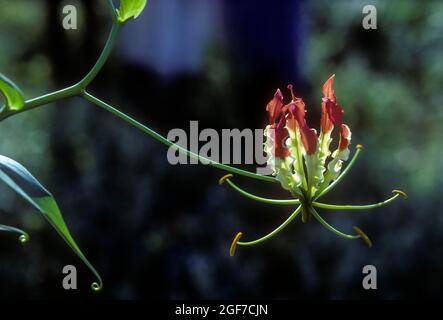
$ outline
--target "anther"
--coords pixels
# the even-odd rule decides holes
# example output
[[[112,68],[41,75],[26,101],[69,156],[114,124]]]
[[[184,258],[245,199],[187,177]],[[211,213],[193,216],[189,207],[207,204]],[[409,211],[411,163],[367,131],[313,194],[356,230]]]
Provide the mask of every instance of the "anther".
[[[353,228],[362,239],[368,246],[370,248],[372,248],[373,245],[371,240],[370,239],[361,229],[355,226],[353,226]]]
[[[242,236],[242,233],[240,232],[239,231],[233,240],[232,243],[230,247],[230,255],[232,258],[235,254],[235,250],[236,252],[237,245]]]
[[[396,190],[392,190],[392,193],[397,194],[404,198],[405,199],[409,198],[408,197],[406,193],[400,190],[394,189]]]
[[[363,149],[363,145],[359,144],[357,144],[356,147],[356,149]]]
[[[233,174],[227,174],[225,175],[219,179],[219,182],[218,180],[219,185],[222,185],[225,181],[226,180],[230,178],[233,178],[234,177]]]

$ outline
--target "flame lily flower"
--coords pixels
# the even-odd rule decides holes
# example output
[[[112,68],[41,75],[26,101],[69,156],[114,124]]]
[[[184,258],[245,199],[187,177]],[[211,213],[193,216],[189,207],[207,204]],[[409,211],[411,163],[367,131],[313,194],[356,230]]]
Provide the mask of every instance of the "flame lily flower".
[[[266,138],[264,150],[268,156],[268,165],[273,169],[273,175],[280,183],[283,188],[291,193],[294,199],[282,200],[270,199],[251,194],[238,186],[232,181],[233,175],[229,174],[220,179],[219,184],[226,182],[235,190],[250,199],[269,204],[294,206],[298,205],[292,214],[279,226],[268,234],[256,240],[245,242],[240,241],[243,235],[240,231],[235,237],[230,248],[230,255],[234,255],[237,246],[252,246],[268,240],[280,232],[292,221],[301,214],[301,221],[307,223],[312,216],[323,226],[335,234],[347,239],[363,239],[370,248],[372,243],[367,235],[359,228],[354,226],[355,234],[346,234],[336,229],[321,217],[316,208],[335,210],[364,210],[380,207],[388,204],[399,197],[407,198],[406,194],[399,190],[393,190],[393,196],[381,202],[367,205],[336,205],[321,203],[317,200],[334,188],[339,181],[347,174],[356,161],[362,149],[361,145],[356,145],[356,151],[347,167],[342,171],[343,163],[348,160],[350,155],[351,131],[349,127],[343,123],[343,108],[338,104],[333,87],[335,75],[333,75],[323,84],[321,108],[320,133],[308,126],[306,119],[306,107],[304,101],[294,95],[292,84],[288,86],[292,98],[290,102],[285,104],[282,92],[278,89],[266,107],[269,117],[269,125],[266,126],[264,134]],[[336,127],[338,131],[339,141],[336,150],[331,152],[332,133]]]

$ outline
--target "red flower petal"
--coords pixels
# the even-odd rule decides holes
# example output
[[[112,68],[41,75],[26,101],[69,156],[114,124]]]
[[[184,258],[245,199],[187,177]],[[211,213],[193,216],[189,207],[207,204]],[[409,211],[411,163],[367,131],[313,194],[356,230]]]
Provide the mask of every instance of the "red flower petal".
[[[291,131],[295,131],[297,130],[298,122],[302,122],[304,121],[305,113],[305,104],[303,100],[299,98],[296,99],[296,100],[288,104],[283,108],[283,112],[288,113],[287,122],[287,126]]]
[[[270,127],[275,130],[274,131],[274,142],[275,140],[274,149],[274,153],[275,157],[281,158],[285,158],[289,156],[290,152],[286,145],[286,140],[288,136],[288,132],[286,128],[285,127],[286,118],[283,115],[280,119],[279,123]]]
[[[348,126],[344,124],[342,124],[340,128],[340,135],[339,150],[345,150],[349,145],[351,137],[351,132]]]
[[[333,101],[334,102],[336,102],[336,98],[334,94],[333,83],[335,78],[335,74],[334,74],[324,83],[322,91],[323,91],[323,96]]]
[[[344,111],[343,110],[337,103],[332,101],[328,99],[325,103],[326,105],[326,109],[330,120],[334,125],[339,127],[342,125],[343,119],[343,115]]]
[[[327,133],[332,132],[334,125],[340,127],[343,121],[343,115],[344,111],[337,103],[328,98],[323,98],[322,105],[321,128],[322,132]]]
[[[334,125],[330,119],[330,117],[329,117],[325,101],[323,101],[322,104],[321,125],[320,123],[321,129],[321,131],[324,133],[328,133],[332,131],[334,126]]]
[[[315,153],[317,148],[317,133],[315,129],[309,128],[306,122],[305,117],[305,105],[302,99],[297,99],[296,101],[288,105],[289,113],[287,124],[290,130],[296,130],[296,126],[300,131],[301,139],[305,149],[306,153],[310,155]]]
[[[269,122],[271,125],[276,123],[276,121],[282,112],[283,102],[283,97],[281,92],[278,88],[276,92],[274,95],[273,99],[267,104],[266,109],[269,115]]]
[[[332,75],[325,83],[322,90],[323,94],[322,105],[321,128],[322,132],[326,133],[330,133],[333,129],[334,125],[340,127],[342,123],[343,114],[343,110],[337,103],[336,98],[333,87],[333,83],[336,75]]]
[[[317,148],[317,132],[314,128],[309,128],[306,126],[301,132],[301,136],[303,144],[308,155],[311,155],[315,153]]]

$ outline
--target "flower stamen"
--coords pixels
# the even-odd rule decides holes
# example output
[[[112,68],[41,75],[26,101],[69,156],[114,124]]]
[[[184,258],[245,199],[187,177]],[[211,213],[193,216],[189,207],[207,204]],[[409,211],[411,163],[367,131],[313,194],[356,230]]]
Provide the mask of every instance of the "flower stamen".
[[[312,206],[311,208],[311,212],[314,217],[320,222],[320,224],[333,233],[339,236],[344,238],[353,240],[361,238],[360,237],[360,235],[352,235],[346,234],[336,229],[324,220],[317,212]]]
[[[364,205],[338,205],[328,204],[317,202],[316,201],[312,202],[312,205],[319,208],[334,210],[363,210],[372,209],[384,206],[388,204],[393,201],[399,197],[406,199],[407,197],[406,193],[403,192],[399,190],[394,190],[392,191],[395,195],[388,199],[374,204]]]
[[[393,192],[391,193],[393,193],[400,196],[404,199],[407,199],[408,197],[408,195],[404,192],[400,190],[395,189],[391,191]]]
[[[233,174],[227,174],[225,175],[219,179],[218,183],[219,185],[223,185],[224,182],[230,178],[233,178],[234,177]]]
[[[281,200],[279,199],[271,199],[258,196],[248,192],[239,187],[229,179],[233,177],[232,173],[224,176],[219,180],[219,184],[222,185],[225,181],[235,190],[244,196],[255,201],[269,204],[282,205],[289,205],[300,204],[300,200],[296,199]]]
[[[369,248],[372,248],[373,245],[371,240],[370,239],[367,235],[367,234],[362,231],[359,227],[355,226],[353,226],[353,229],[359,234],[363,241],[367,244]]]
[[[242,233],[240,232],[238,232],[236,236],[234,238],[230,247],[230,255],[232,258],[235,254],[235,250],[236,252],[237,245],[242,236]]]
[[[237,246],[237,245],[242,246],[251,246],[256,245],[265,241],[275,236],[276,235],[288,226],[292,220],[293,220],[298,216],[301,211],[301,206],[299,206],[283,223],[271,232],[268,234],[256,240],[245,242],[240,242],[238,236],[239,238],[239,234],[235,237],[232,246],[231,244],[231,249],[235,242],[234,251]]]

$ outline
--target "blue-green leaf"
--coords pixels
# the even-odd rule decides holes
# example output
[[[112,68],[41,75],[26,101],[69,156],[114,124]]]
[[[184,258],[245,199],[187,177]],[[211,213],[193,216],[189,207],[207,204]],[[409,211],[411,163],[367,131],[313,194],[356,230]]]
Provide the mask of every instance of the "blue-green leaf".
[[[101,277],[82,252],[72,237],[65,223],[58,206],[54,198],[29,172],[25,167],[11,159],[0,155],[0,178],[9,186],[24,198],[40,212],[58,232],[61,237],[65,240],[72,249],[88,267],[98,279],[98,283],[93,283],[92,287],[95,291],[102,289],[102,282]]]
[[[118,10],[118,18],[119,22],[123,23],[131,19],[135,19],[136,18],[141,14],[144,9],[145,5],[146,7],[147,0],[120,0],[120,7]]]
[[[26,232],[22,230],[11,226],[3,225],[0,224],[0,231],[7,232],[11,232],[20,234],[19,239],[20,242],[24,243],[28,241],[29,237],[29,236]]]
[[[10,80],[2,74],[0,72],[0,93],[5,97],[6,101],[6,107],[11,110],[17,111],[23,108],[25,104],[24,100],[23,95],[18,87]]]

